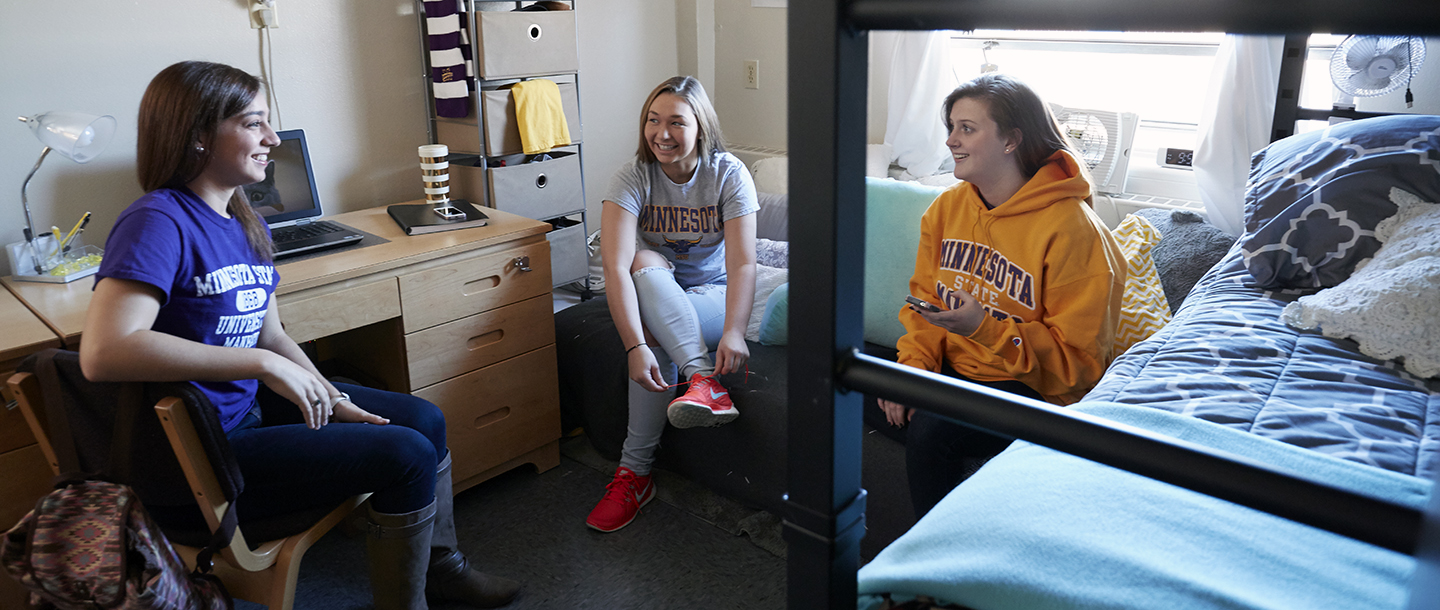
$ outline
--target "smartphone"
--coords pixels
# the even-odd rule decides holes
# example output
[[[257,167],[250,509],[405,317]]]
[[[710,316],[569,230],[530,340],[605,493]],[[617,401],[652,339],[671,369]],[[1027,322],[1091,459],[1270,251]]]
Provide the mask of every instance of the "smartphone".
[[[907,295],[906,298],[907,303],[930,312],[935,313],[942,311],[938,306],[920,299],[912,295]]]

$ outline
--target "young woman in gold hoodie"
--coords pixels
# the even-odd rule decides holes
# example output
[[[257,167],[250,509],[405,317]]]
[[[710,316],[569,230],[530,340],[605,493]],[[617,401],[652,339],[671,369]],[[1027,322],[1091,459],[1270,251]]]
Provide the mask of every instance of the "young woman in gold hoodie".
[[[1123,255],[1089,204],[1092,186],[1044,103],[1028,86],[1011,77],[991,72],[960,86],[944,100],[943,117],[959,183],[941,194],[923,216],[915,269],[909,285],[911,295],[940,306],[936,312],[909,305],[898,316],[908,331],[897,343],[900,363],[1061,405],[1075,402],[1098,381],[1110,361],[1127,271]],[[880,405],[891,425],[906,425],[907,470],[917,517],[922,516],[967,475],[969,468],[1002,450],[1012,440],[976,430],[882,399]]]

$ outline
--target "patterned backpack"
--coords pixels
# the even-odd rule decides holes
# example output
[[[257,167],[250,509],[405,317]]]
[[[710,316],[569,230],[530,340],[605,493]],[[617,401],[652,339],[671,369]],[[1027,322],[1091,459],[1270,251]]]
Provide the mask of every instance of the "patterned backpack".
[[[129,487],[99,480],[80,480],[64,486],[44,497],[0,542],[0,565],[30,591],[30,603],[34,608],[81,609],[106,608],[127,609],[229,610],[234,606],[222,583],[213,574],[187,574],[182,560],[166,540]]]
[[[135,488],[114,481],[132,482],[130,470],[131,453],[138,453],[146,467],[133,482],[147,489],[160,487],[150,472],[158,470],[146,450],[153,450],[154,439],[136,443],[136,422],[148,414],[141,384],[93,384],[83,380],[76,353],[47,349],[21,364],[20,370],[36,373],[43,393],[44,412],[35,414],[48,422],[48,435],[62,472],[53,491],[39,501],[34,509],[0,538],[0,566],[30,591],[30,606],[40,609],[231,610],[234,602],[218,578],[209,573],[213,553],[228,544],[235,530],[234,503],[199,558],[192,574],[144,508]]]

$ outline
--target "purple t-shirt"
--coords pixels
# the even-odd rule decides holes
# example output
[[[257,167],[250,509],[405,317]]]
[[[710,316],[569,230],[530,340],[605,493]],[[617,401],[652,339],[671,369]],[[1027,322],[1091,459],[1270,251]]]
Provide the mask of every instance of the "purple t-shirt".
[[[143,196],[120,214],[107,240],[103,259],[95,281],[107,277],[138,281],[155,286],[165,293],[152,330],[210,345],[248,348],[255,347],[278,277],[273,264],[263,262],[251,248],[239,220],[220,216],[189,190],[158,189]],[[231,430],[249,410],[259,383],[254,379],[225,382],[190,382],[207,395],[218,409],[224,430]]]

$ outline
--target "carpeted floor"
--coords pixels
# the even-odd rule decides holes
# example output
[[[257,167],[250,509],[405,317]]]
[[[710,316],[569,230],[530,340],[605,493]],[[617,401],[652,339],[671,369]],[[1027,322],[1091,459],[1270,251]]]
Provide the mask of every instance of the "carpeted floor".
[[[587,529],[584,517],[603,494],[615,466],[596,455],[582,436],[563,440],[561,465],[539,475],[526,465],[461,493],[454,502],[461,547],[478,569],[524,581],[524,589],[509,609],[630,609],[700,607],[717,610],[785,606],[785,565],[778,521],[766,513],[747,510],[665,472],[657,471],[657,496],[630,526],[609,535]],[[295,606],[299,610],[344,610],[371,608],[363,537],[348,537],[337,530],[330,533],[309,550],[302,563]],[[237,610],[257,610],[259,606],[238,601]],[[464,606],[446,605],[436,610],[460,609]]]

